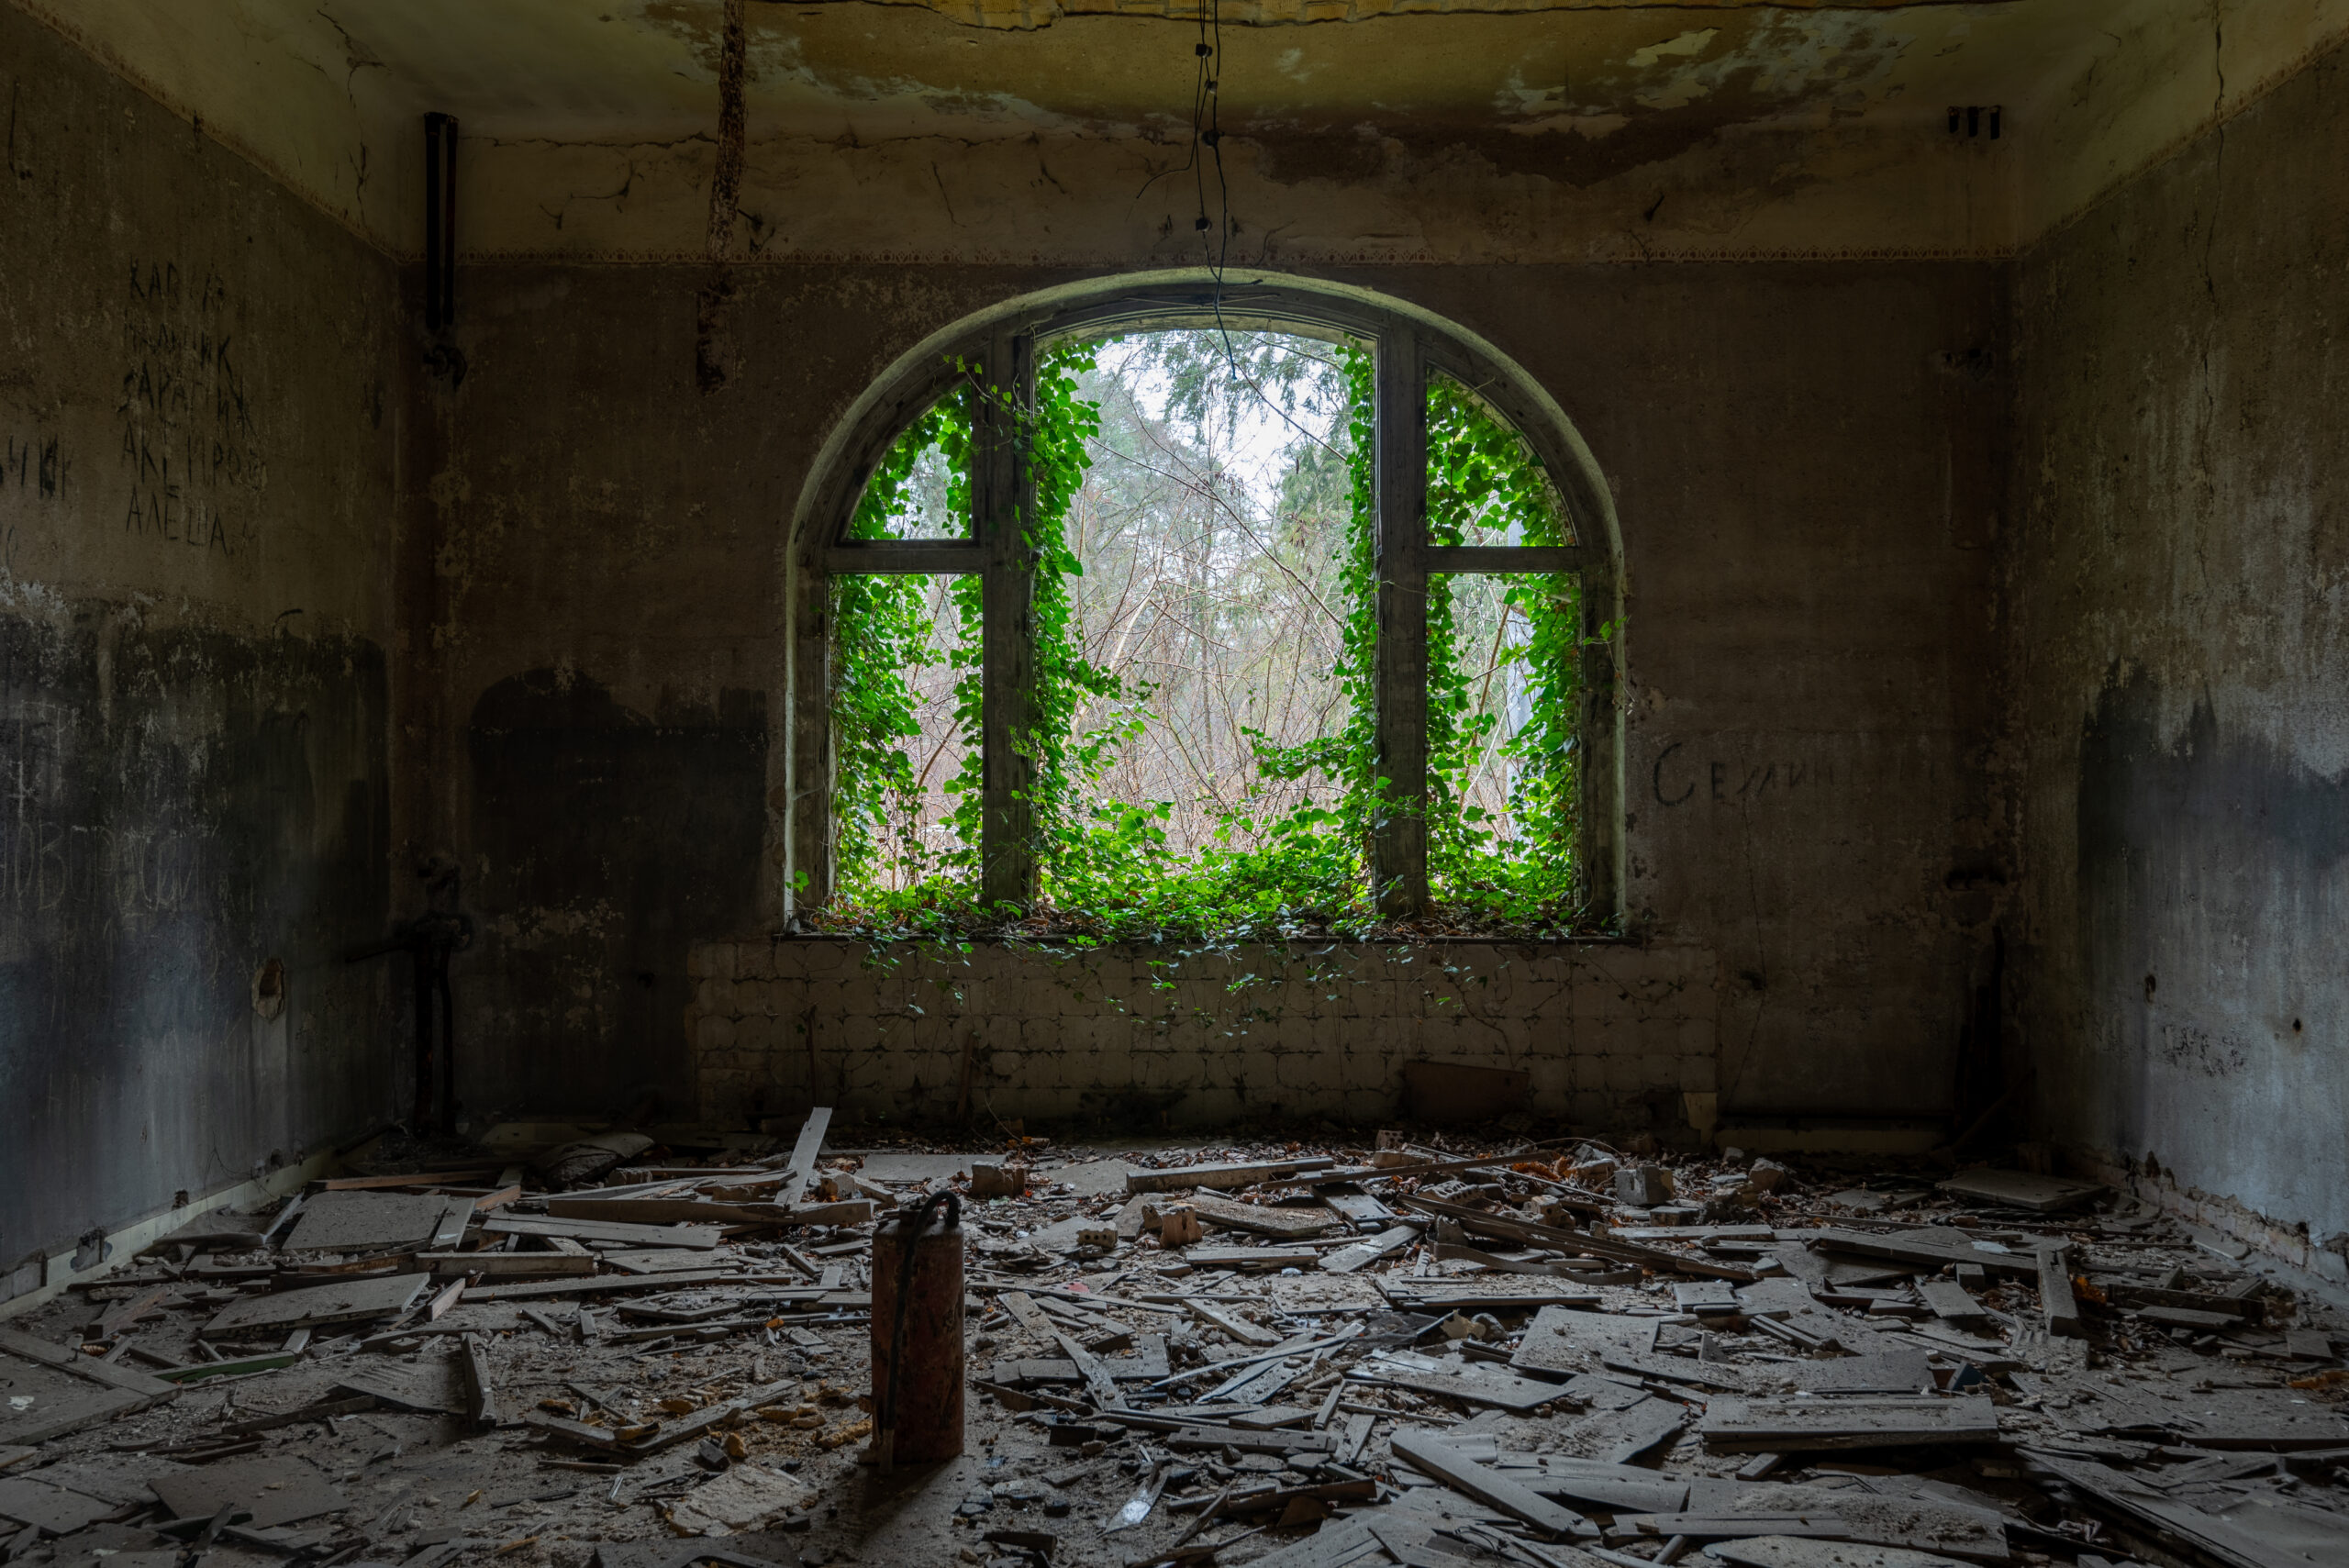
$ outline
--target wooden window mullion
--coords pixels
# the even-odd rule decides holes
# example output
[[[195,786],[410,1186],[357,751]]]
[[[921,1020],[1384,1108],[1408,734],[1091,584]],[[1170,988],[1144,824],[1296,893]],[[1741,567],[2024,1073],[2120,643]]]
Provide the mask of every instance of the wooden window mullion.
[[[980,850],[980,894],[984,904],[1029,906],[1037,892],[1033,759],[1028,752],[1034,726],[1034,550],[1029,535],[1035,494],[1025,445],[1025,427],[1034,404],[1033,336],[1007,330],[988,341],[972,450],[974,531],[982,554],[982,817]]]
[[[1372,772],[1379,795],[1373,806],[1370,868],[1378,906],[1384,913],[1408,915],[1420,911],[1428,897],[1427,827],[1426,372],[1420,343],[1407,327],[1383,333],[1375,350],[1375,661],[1374,670],[1376,751]]]

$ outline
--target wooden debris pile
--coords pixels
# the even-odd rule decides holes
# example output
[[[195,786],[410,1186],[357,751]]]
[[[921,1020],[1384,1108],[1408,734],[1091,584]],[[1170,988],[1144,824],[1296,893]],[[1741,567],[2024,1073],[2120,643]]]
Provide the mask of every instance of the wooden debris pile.
[[[1459,1568],[1465,1563],[1631,1568],[1697,1560],[1761,1568],[1913,1568],[2008,1563],[2349,1566],[2349,1381],[2324,1311],[2156,1215],[2089,1185],[2006,1171],[1827,1176],[1743,1156],[1682,1160],[1588,1141],[1435,1148],[1382,1133],[1379,1147],[1061,1150],[1024,1138],[993,1152],[842,1146],[818,1111],[789,1148],[592,1129],[533,1151],[466,1151],[333,1178],[266,1216],[210,1217],[0,1330],[0,1562],[123,1568],[489,1564],[628,1568],[844,1562]],[[868,1433],[869,1250],[874,1220],[949,1184],[965,1198],[970,1452],[883,1482],[858,1466]]]

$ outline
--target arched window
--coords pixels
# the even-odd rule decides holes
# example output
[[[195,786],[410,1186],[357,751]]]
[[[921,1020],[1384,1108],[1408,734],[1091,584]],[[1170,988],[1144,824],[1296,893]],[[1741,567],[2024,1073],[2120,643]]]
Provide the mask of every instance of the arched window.
[[[1015,311],[903,361],[842,432],[804,505],[796,564],[791,863],[794,907],[807,909],[845,882],[861,894],[918,883],[1026,909],[1044,888],[1069,915],[1170,864],[1263,880],[1275,896],[1326,905],[1349,879],[1353,914],[1410,918],[1437,904],[1465,917],[1536,911],[1546,927],[1603,925],[1617,913],[1616,666],[1620,645],[1611,514],[1586,452],[1531,381],[1464,335],[1368,296],[1300,286],[1172,284],[1121,288]],[[1248,475],[1238,459],[1277,445],[1279,471]],[[1169,434],[1176,405],[1188,407],[1188,436]]]

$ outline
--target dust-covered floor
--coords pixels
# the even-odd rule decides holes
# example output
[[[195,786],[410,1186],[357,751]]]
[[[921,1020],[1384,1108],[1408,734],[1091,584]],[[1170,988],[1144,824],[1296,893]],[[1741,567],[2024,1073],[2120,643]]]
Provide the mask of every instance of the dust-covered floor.
[[[141,1258],[10,1322],[0,1344],[0,1561],[116,1568],[489,1564],[670,1568],[685,1562],[950,1564],[1650,1564],[1697,1553],[1753,1568],[1929,1568],[1937,1563],[2349,1564],[2344,1385],[2325,1312],[2127,1198],[2023,1173],[1812,1168],[1567,1140],[1381,1134],[1379,1149],[1294,1142],[1058,1148],[1024,1138],[977,1154],[834,1132],[821,1146],[615,1132],[543,1151],[386,1148],[268,1216],[206,1216]],[[949,1463],[872,1465],[869,1254],[874,1220],[949,1186],[964,1204],[966,1452]]]

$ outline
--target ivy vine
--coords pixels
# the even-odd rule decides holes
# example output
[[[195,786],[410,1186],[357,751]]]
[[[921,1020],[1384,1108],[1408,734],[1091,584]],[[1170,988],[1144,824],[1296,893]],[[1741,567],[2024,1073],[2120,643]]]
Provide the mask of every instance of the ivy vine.
[[[1254,784],[1223,811],[1210,843],[1186,854],[1168,844],[1167,803],[1115,799],[1101,784],[1123,746],[1142,733],[1148,689],[1089,661],[1074,621],[1070,581],[1083,573],[1063,526],[1091,462],[1100,410],[1082,391],[1103,341],[1052,344],[1039,356],[1035,405],[1021,417],[1036,499],[1029,542],[1035,556],[1033,726],[1014,742],[1030,761],[1041,900],[1025,913],[982,910],[975,896],[980,803],[980,578],[956,578],[945,597],[960,625],[942,650],[924,579],[845,575],[833,582],[836,895],[812,920],[819,929],[875,937],[1044,936],[1076,944],[1137,940],[1214,945],[1275,939],[1450,934],[1548,935],[1580,927],[1575,859],[1582,607],[1573,574],[1507,577],[1470,604],[1459,580],[1429,583],[1430,881],[1435,906],[1422,920],[1398,925],[1374,909],[1364,855],[1375,802],[1373,360],[1366,346],[1336,346],[1350,407],[1319,461],[1343,462],[1350,508],[1339,539],[1342,622],[1336,680],[1347,709],[1334,732],[1294,747],[1253,738],[1257,781],[1327,780],[1327,795],[1278,807]],[[1495,533],[1527,545],[1567,543],[1567,523],[1547,476],[1523,439],[1464,387],[1436,377],[1429,388],[1429,516],[1431,541],[1454,544]],[[918,475],[941,475],[950,531],[971,531],[970,454],[980,392],[967,379],[904,430],[868,483],[849,530],[855,539],[890,538]],[[953,717],[965,747],[932,843],[920,829],[926,794],[914,676],[943,661],[952,667]],[[1508,778],[1504,808],[1478,802],[1478,773]],[[1506,733],[1495,693],[1515,693],[1520,721]]]

